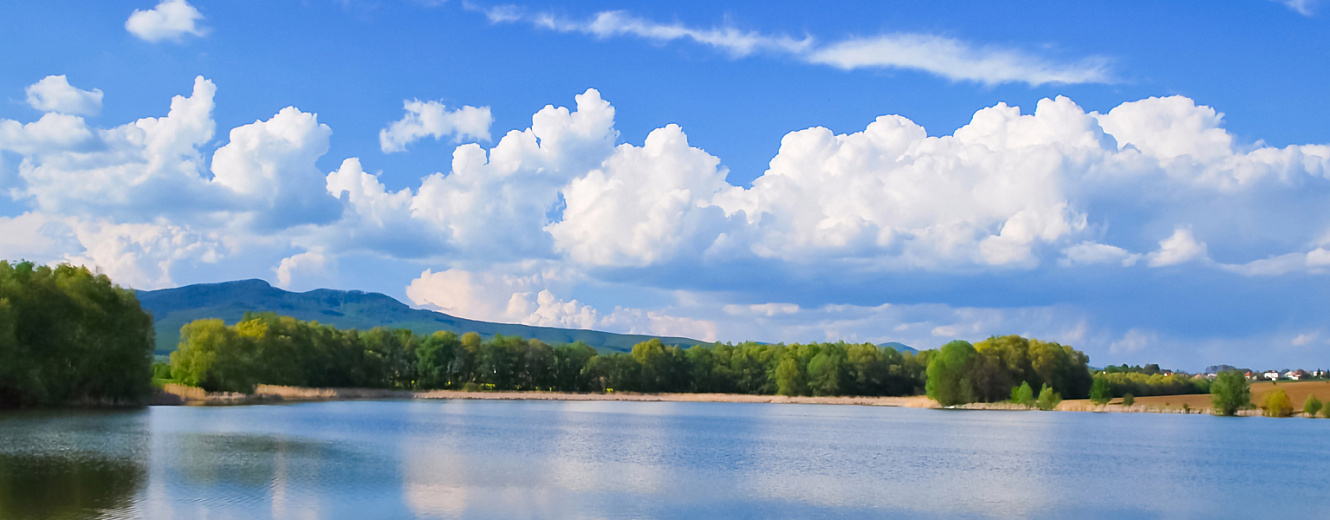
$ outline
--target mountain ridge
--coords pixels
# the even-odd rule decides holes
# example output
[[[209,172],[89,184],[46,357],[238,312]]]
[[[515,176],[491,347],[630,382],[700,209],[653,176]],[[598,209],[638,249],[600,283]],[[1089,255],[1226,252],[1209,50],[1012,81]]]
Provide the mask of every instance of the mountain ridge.
[[[374,327],[407,328],[419,334],[429,334],[439,330],[449,330],[459,333],[476,332],[487,338],[498,334],[537,339],[553,345],[580,341],[604,351],[629,351],[634,344],[658,337],[667,344],[686,346],[710,343],[690,338],[616,333],[584,329],[569,329],[488,322],[462,318],[435,311],[415,309],[385,294],[355,290],[317,289],[300,293],[282,290],[259,278],[226,282],[197,284],[173,288],[136,292],[143,308],[153,314],[157,337],[156,354],[166,354],[176,349],[181,327],[194,320],[216,318],[232,324],[238,322],[246,311],[273,312],[303,320],[320,322],[340,328],[369,329]]]

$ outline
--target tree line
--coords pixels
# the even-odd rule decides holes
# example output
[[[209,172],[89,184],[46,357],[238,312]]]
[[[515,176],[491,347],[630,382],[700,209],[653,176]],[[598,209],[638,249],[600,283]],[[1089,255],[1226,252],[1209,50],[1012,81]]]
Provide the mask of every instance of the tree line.
[[[249,313],[234,326],[218,320],[199,320],[182,327],[180,347],[170,357],[170,374],[176,381],[214,391],[252,392],[256,384],[326,387],[357,387],[411,389],[489,389],[498,390],[678,392],[768,394],[799,396],[862,395],[866,396],[911,395],[921,390],[928,357],[868,344],[830,343],[791,344],[721,343],[681,348],[654,339],[635,345],[630,352],[602,354],[582,342],[552,346],[538,340],[499,335],[485,340],[475,333],[459,335],[446,330],[423,336],[404,329],[339,330],[330,326],[267,313]]]
[[[149,394],[154,336],[152,317],[140,307],[134,291],[114,285],[106,276],[92,273],[85,267],[64,264],[52,267],[25,261],[13,263],[0,260],[0,407],[100,402],[119,403],[138,403]]]

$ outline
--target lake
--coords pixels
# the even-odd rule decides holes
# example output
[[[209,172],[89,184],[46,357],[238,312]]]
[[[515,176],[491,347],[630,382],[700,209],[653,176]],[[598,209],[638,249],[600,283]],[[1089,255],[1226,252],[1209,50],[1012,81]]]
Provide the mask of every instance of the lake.
[[[238,407],[158,407],[119,411],[56,410],[0,412],[0,518],[361,519],[386,518],[639,518],[643,519],[820,518],[1230,518],[1255,516],[1324,517],[1329,506],[1330,420],[1241,418],[1144,414],[972,411],[787,404],[417,400],[413,401],[350,401]]]

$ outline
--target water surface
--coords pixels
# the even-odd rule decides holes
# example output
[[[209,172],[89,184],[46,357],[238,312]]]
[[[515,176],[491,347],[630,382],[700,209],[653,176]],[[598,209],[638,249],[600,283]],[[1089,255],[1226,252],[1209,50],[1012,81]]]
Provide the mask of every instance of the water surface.
[[[0,518],[206,518],[210,519],[533,518],[1229,518],[1267,510],[1304,518],[1323,516],[1330,453],[1330,420],[1239,418],[1201,416],[929,410],[826,405],[516,401],[364,401],[233,407],[158,407],[126,411],[32,411],[0,413]]]

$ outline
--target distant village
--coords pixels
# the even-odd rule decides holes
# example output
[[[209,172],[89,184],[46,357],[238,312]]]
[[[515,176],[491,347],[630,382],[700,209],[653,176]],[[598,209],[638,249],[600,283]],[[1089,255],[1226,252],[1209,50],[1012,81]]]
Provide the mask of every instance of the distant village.
[[[1238,370],[1244,373],[1247,380],[1252,381],[1279,381],[1283,380],[1296,381],[1319,379],[1325,379],[1330,377],[1330,371],[1319,369],[1309,371],[1302,369],[1293,369],[1257,371],[1242,369],[1222,365],[1215,367],[1208,367],[1203,374],[1198,374],[1192,377],[1204,377],[1211,380],[1215,379],[1218,373],[1229,370]]]

